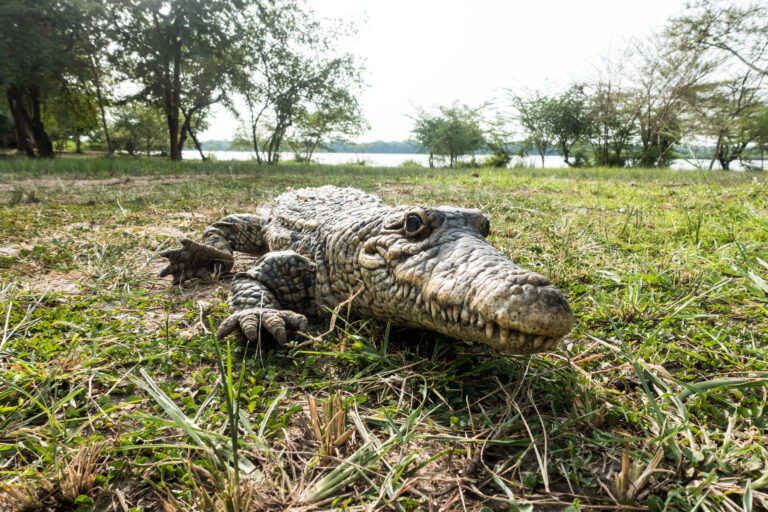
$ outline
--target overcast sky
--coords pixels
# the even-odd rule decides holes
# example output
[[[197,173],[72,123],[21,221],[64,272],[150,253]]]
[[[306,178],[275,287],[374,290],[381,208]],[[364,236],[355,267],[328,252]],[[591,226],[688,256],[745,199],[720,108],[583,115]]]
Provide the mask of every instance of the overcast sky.
[[[685,0],[474,0],[470,1],[404,0],[373,1],[355,0],[309,0],[318,17],[340,17],[355,23],[360,29],[350,48],[364,61],[366,87],[360,101],[371,129],[359,138],[360,142],[406,140],[410,135],[414,106],[427,107],[437,104],[448,104],[455,100],[474,106],[489,100],[501,99],[504,88],[558,90],[575,81],[586,80],[593,76],[603,56],[619,54],[635,38],[641,38],[661,28],[666,20],[684,9]],[[230,113],[218,108],[212,117],[210,129],[203,133],[202,139],[231,139],[238,123]]]

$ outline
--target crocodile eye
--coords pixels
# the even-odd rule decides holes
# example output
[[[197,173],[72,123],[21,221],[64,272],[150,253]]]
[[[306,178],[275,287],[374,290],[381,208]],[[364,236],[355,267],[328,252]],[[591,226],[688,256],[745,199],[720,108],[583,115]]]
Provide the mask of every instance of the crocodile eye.
[[[406,234],[415,234],[420,230],[424,223],[420,216],[416,214],[410,214],[406,217],[405,226],[405,230]]]

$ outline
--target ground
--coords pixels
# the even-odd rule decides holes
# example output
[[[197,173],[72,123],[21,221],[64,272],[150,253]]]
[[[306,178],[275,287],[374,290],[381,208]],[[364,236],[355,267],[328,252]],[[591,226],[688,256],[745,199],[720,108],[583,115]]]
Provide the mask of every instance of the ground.
[[[479,510],[650,509],[755,510],[768,505],[768,412],[766,346],[768,339],[768,181],[762,174],[625,170],[476,170],[383,169],[311,166],[258,167],[251,163],[167,163],[155,160],[107,160],[91,158],[50,161],[0,160],[0,510],[239,510],[312,509]],[[287,347],[217,343],[209,333],[225,318],[228,280],[172,284],[155,276],[163,264],[157,254],[229,213],[243,212],[293,186],[350,185],[378,194],[390,204],[425,203],[481,208],[493,220],[490,242],[519,264],[548,276],[569,297],[578,323],[574,331],[551,353],[527,357],[498,356],[489,349],[427,333],[400,330],[373,319],[347,321],[342,307],[332,324],[318,323]],[[247,268],[253,259],[238,257],[235,270]]]

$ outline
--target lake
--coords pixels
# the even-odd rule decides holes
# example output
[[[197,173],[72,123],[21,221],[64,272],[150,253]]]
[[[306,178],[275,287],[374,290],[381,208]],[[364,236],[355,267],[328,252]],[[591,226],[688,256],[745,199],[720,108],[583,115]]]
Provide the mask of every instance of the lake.
[[[423,166],[428,168],[428,155],[424,154],[355,153],[315,153],[312,159],[316,163],[333,165],[342,164],[356,164],[362,162],[369,166],[378,167],[397,167],[409,160],[417,162]],[[254,153],[246,151],[206,151],[205,154],[212,156],[217,160],[229,160],[242,161],[255,160]],[[541,159],[537,156],[529,156],[525,157],[514,157],[508,167],[522,166],[529,168],[542,168]],[[546,156],[545,161],[545,168],[563,168],[567,167],[562,156]],[[674,160],[671,169],[690,170],[697,168],[691,163],[681,160]],[[190,160],[200,159],[199,153],[195,150],[183,150],[183,158]],[[281,153],[281,161],[291,161],[294,157],[293,153]],[[732,163],[732,170],[744,170],[737,160]],[[703,160],[698,163],[702,168],[708,168],[709,160]],[[481,163],[488,155],[479,155],[475,158]],[[462,157],[461,161],[470,161],[471,157]],[[753,161],[752,164],[759,166],[759,161]]]

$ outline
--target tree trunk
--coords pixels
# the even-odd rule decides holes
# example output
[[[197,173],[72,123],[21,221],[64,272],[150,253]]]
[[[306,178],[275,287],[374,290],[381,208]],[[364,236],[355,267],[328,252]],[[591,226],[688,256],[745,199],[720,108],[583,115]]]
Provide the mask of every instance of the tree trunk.
[[[306,158],[305,164],[309,164],[311,160],[311,158],[319,143],[320,138],[318,138],[314,140],[313,144],[311,144],[307,153]]]
[[[104,98],[102,92],[100,79],[100,75],[97,68],[92,54],[90,52],[88,56],[90,68],[94,79],[94,83],[96,91],[98,105],[99,107],[102,126],[105,136],[108,151],[108,155],[110,158],[114,156],[114,148],[112,143],[106,118]]]
[[[38,156],[45,158],[53,158],[54,154],[53,150],[53,146],[44,128],[41,117],[41,108],[39,95],[39,91],[37,88],[33,88],[31,92],[33,103],[33,109],[32,130],[38,152]]]
[[[722,143],[719,147],[718,154],[717,152],[716,157],[721,166],[721,170],[728,171],[730,170],[730,161],[728,157],[728,152]]]
[[[252,140],[254,151],[256,155],[257,164],[261,164],[262,162],[261,156],[259,152],[259,148],[257,136],[256,125],[252,123],[251,126],[251,132]]]
[[[14,122],[14,127],[16,138],[18,151],[23,151],[28,157],[33,158],[35,154],[33,146],[30,144],[28,116],[24,110],[21,92],[17,86],[10,86],[7,91],[7,97],[9,106]]]
[[[189,129],[189,123],[187,118],[184,119],[186,120],[182,123],[178,133],[179,133],[178,141],[177,143],[179,147],[179,151],[183,151],[184,146],[185,146],[188,133]]]
[[[187,126],[187,131],[190,137],[193,141],[201,157],[202,161],[207,161],[207,157],[205,155],[197,138],[191,128],[191,127]]]
[[[182,155],[180,141],[180,120],[181,100],[180,96],[181,88],[180,70],[181,64],[181,44],[176,37],[173,42],[173,74],[172,78],[167,85],[168,89],[165,95],[167,104],[166,105],[167,122],[169,131],[170,153],[170,157],[171,161],[182,161]]]
[[[712,159],[711,159],[709,167],[709,170],[712,170],[714,165],[715,161],[717,161],[719,153],[720,153],[722,144],[722,135],[721,133],[718,137]]]
[[[572,167],[572,165],[569,161],[569,149],[568,149],[566,144],[564,142],[561,146],[561,150],[563,154],[564,161],[568,167]]]
[[[76,153],[78,154],[82,154],[81,140],[81,136],[78,132],[75,136],[76,148]]]

